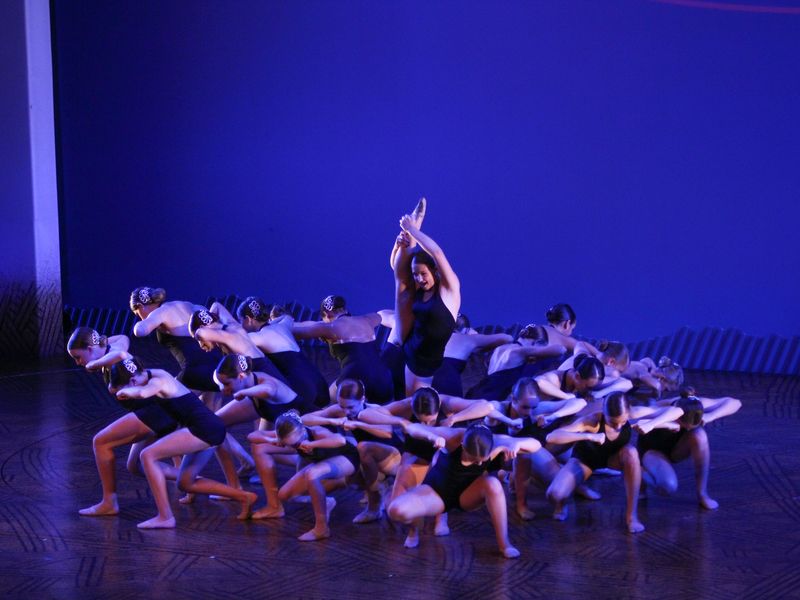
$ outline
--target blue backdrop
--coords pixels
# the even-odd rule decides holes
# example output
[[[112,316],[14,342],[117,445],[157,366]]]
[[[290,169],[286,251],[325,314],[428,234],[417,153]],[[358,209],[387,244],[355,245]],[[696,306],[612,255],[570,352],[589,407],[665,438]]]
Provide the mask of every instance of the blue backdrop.
[[[753,334],[800,334],[797,235],[800,143],[800,15],[710,10],[639,1],[563,2],[205,2],[54,2],[65,301],[80,306],[122,306],[135,285],[162,286],[171,297],[201,300],[212,294],[259,294],[269,301],[297,300],[315,306],[327,293],[345,294],[356,312],[391,306],[394,288],[387,260],[399,219],[424,193],[430,202],[425,229],[442,244],[462,281],[463,309],[476,324],[542,321],[547,304],[567,300],[578,312],[580,333],[632,341],[671,332],[683,325],[737,327]]]

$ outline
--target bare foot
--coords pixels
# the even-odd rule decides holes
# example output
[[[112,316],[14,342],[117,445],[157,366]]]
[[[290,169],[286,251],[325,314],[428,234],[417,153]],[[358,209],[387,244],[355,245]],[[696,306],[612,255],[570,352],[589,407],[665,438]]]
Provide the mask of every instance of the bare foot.
[[[586,499],[591,500],[598,500],[602,498],[602,496],[600,493],[584,484],[579,486],[576,490],[576,494]]]
[[[701,507],[707,510],[715,510],[719,508],[719,503],[706,494],[698,496],[699,502]]]
[[[193,493],[187,493],[178,500],[179,503],[184,505],[193,503],[193,502],[195,498],[195,494]]]
[[[510,545],[500,548],[500,550],[504,557],[509,559],[518,558],[520,554],[519,550],[509,544]]]
[[[285,516],[285,512],[283,506],[279,505],[278,507],[271,507],[267,506],[255,512],[251,515],[251,519],[255,520],[264,519],[277,518],[281,518]]]
[[[535,517],[535,513],[526,506],[519,506],[519,504],[516,508],[518,514],[522,520],[527,521],[533,520]]]
[[[238,520],[246,520],[251,517],[252,509],[253,504],[257,501],[258,497],[256,493],[250,492],[245,492],[245,498],[242,502],[242,507],[241,511],[237,517]]]
[[[119,511],[119,507],[116,498],[107,502],[105,500],[90,507],[79,510],[79,514],[83,516],[111,516],[118,515]]]
[[[376,521],[380,519],[382,513],[380,509],[376,510],[371,510],[368,508],[363,511],[354,517],[352,521],[355,524],[363,524],[372,522]]]
[[[567,519],[568,515],[568,508],[566,504],[561,505],[557,505],[554,509],[552,519],[559,521],[563,521]]]
[[[645,526],[635,517],[634,517],[627,520],[627,526],[629,533],[633,533],[633,534],[642,532],[645,530]]]
[[[435,517],[434,534],[436,536],[446,536],[450,534],[450,531],[448,523],[448,517],[447,513],[441,513]]]
[[[419,543],[419,531],[415,528],[410,528],[407,536],[404,542],[404,547],[410,549],[418,547]]]
[[[315,527],[298,537],[298,541],[316,541],[324,539],[330,537],[330,531],[327,527],[323,530],[319,530]]]
[[[425,216],[427,200],[423,197],[419,199],[419,200],[411,215],[414,220],[415,225],[417,229],[420,229]]]
[[[136,526],[140,529],[162,529],[175,528],[176,522],[174,517],[163,519],[158,516],[140,523]]]

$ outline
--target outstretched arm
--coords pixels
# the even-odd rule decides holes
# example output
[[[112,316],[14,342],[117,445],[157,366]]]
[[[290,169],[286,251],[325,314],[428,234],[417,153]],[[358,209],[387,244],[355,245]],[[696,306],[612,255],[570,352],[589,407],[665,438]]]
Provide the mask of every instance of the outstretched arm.
[[[216,314],[219,317],[222,324],[225,325],[234,323],[239,324],[238,320],[232,315],[224,305],[219,302],[215,301],[209,309],[209,312]]]
[[[560,383],[557,372],[552,371],[535,378],[541,392],[552,397],[562,399],[570,399],[576,396],[561,390]]]
[[[704,407],[703,423],[707,424],[719,419],[736,413],[742,406],[742,402],[736,398],[728,397],[718,398],[720,399],[699,398]]]
[[[448,417],[442,421],[442,426],[447,427],[451,427],[455,424],[460,422],[483,418],[491,413],[494,408],[492,404],[485,400],[472,400],[450,396],[443,395],[441,399],[443,408]]]
[[[554,431],[549,434],[546,439],[547,443],[560,444],[567,444],[582,441],[591,441],[597,443],[603,443],[605,436],[603,432],[597,432],[598,426],[598,422],[595,417],[591,416],[576,420],[576,421]]]

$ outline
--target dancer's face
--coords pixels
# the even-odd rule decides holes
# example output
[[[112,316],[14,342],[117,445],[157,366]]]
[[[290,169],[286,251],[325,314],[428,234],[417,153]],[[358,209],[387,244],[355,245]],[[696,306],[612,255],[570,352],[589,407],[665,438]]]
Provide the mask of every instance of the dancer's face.
[[[587,379],[581,378],[579,374],[576,373],[575,380],[575,387],[577,392],[584,392],[589,391],[595,388],[600,382],[599,378],[595,377],[591,377]]]
[[[461,460],[462,464],[466,465],[481,464],[487,461],[489,457],[488,455],[483,457],[478,456],[470,453],[462,446],[462,455]]]
[[[235,377],[230,377],[215,371],[213,378],[222,393],[227,396],[231,396],[235,393],[246,387],[246,373],[241,373]]]
[[[412,273],[417,290],[428,291],[434,288],[435,282],[435,277],[427,265],[413,261],[412,266]]]
[[[345,416],[349,419],[354,420],[358,417],[359,413],[364,409],[364,399],[347,399],[339,397],[337,397],[337,401],[340,407],[345,412]]]
[[[79,349],[72,349],[67,351],[70,356],[78,366],[85,367],[87,363],[95,359],[96,358],[92,350],[98,347],[89,347],[91,348]]]
[[[298,428],[293,431],[283,438],[280,439],[280,444],[286,447],[296,448],[306,439],[305,432],[305,428]]]
[[[620,431],[629,420],[629,415],[628,411],[624,411],[622,414],[612,417],[605,413],[605,422],[607,426],[616,431]]]
[[[194,336],[202,350],[209,352],[214,349],[215,345],[208,339],[206,330],[204,331],[205,327],[201,327],[196,331]]]
[[[513,406],[516,412],[523,417],[529,416],[533,410],[537,407],[540,400],[535,394],[528,392],[522,393],[519,399],[512,399]]]

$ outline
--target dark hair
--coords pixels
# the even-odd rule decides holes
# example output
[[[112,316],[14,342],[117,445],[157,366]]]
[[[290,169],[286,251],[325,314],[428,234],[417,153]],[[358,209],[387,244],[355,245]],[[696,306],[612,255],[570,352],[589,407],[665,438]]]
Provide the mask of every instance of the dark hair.
[[[689,385],[684,385],[680,390],[679,395],[683,398],[688,398],[696,396],[696,390],[693,386]]]
[[[470,455],[483,458],[489,455],[494,445],[494,437],[490,429],[485,425],[481,423],[473,423],[467,427],[462,440],[462,446]]]
[[[434,389],[430,387],[423,387],[417,389],[412,396],[412,400],[411,404],[413,413],[418,416],[421,415],[438,415],[441,405],[441,401],[438,392]]]
[[[521,377],[514,385],[512,391],[512,398],[514,402],[517,402],[523,394],[531,393],[538,398],[540,392],[538,384],[534,378],[528,377]]]
[[[529,339],[539,344],[547,344],[549,340],[549,335],[547,331],[543,326],[534,324],[528,324],[519,331],[517,338]]]
[[[581,354],[574,359],[573,367],[581,379],[585,380],[595,378],[602,380],[605,378],[605,368],[601,361],[594,357],[585,354]]]
[[[72,333],[67,343],[67,350],[87,349],[92,346],[97,346],[102,347],[106,346],[108,341],[107,337],[98,333],[95,329],[88,327],[77,327]]]
[[[287,308],[281,305],[276,304],[270,309],[269,316],[269,320],[273,320],[278,318],[283,315],[290,314]]]
[[[466,329],[470,329],[471,326],[469,318],[464,313],[458,313],[456,320],[456,330],[461,331],[459,330]]]
[[[602,340],[598,342],[596,347],[603,355],[603,359],[613,359],[617,368],[621,371],[624,371],[630,363],[630,357],[628,349],[622,342]]]
[[[332,313],[341,309],[346,309],[346,301],[344,297],[339,295],[329,295],[322,300],[320,307],[320,313]]]
[[[129,302],[131,311],[135,311],[143,306],[155,304],[158,305],[162,304],[166,299],[166,293],[164,289],[160,288],[142,287],[138,287],[131,293]]]
[[[667,391],[671,391],[679,389],[684,384],[684,375],[683,368],[678,364],[674,362],[668,356],[662,356],[658,362],[658,366],[665,384]]]
[[[239,354],[228,354],[223,357],[218,364],[215,370],[216,373],[231,378],[235,378],[241,373],[249,373],[253,372],[253,363],[252,358]]]
[[[138,358],[132,357],[119,362],[112,365],[110,369],[109,382],[113,388],[119,388],[128,384],[134,374],[141,372],[145,370]]]
[[[573,324],[576,320],[576,315],[570,304],[558,303],[549,308],[546,312],[546,318],[549,323],[555,325],[567,321]]]
[[[188,325],[189,334],[193,337],[199,328],[215,323],[220,322],[219,316],[205,309],[192,312]]]
[[[242,321],[245,317],[249,317],[257,321],[264,322],[269,321],[269,309],[266,303],[260,298],[253,296],[248,296],[239,305],[236,312],[238,320]]]
[[[438,274],[439,276],[438,268],[435,261],[432,256],[420,248],[418,247],[412,252],[411,261],[426,266],[438,281]]]
[[[362,381],[350,378],[345,378],[340,381],[337,387],[337,395],[343,399],[348,400],[363,400],[366,392],[364,383]]]
[[[683,414],[679,419],[680,422],[688,426],[695,427],[699,426],[702,421],[704,413],[704,407],[701,401],[693,395],[685,398],[682,398],[675,402],[675,406],[683,410]]]
[[[289,410],[278,417],[275,422],[276,432],[279,439],[283,439],[295,431],[304,427],[298,411],[294,410]]]
[[[613,392],[606,397],[604,404],[604,412],[610,417],[617,417],[630,410],[630,405],[627,396],[622,392]]]

